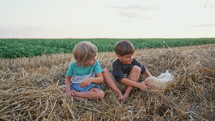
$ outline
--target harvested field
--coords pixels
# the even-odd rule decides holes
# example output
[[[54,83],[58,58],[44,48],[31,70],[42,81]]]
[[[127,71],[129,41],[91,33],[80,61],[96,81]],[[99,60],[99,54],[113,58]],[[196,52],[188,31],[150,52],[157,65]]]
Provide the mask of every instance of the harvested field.
[[[124,102],[118,102],[114,93],[105,83],[101,84],[102,87],[106,95],[103,100],[90,100],[81,102],[65,97],[65,94],[57,87],[64,82],[64,77],[68,65],[71,60],[72,54],[64,54],[46,55],[30,58],[8,59],[0,59],[0,120],[6,121],[9,120],[44,120],[59,121],[63,120],[104,121],[108,120],[112,121],[124,120],[122,121],[143,120],[153,120],[157,121],[168,120],[182,120],[189,121],[193,120],[198,121],[211,121],[215,119],[215,44],[185,47],[162,49],[143,49],[135,51],[135,58],[145,65],[154,76],[157,76],[168,69],[175,77],[172,83],[164,91],[157,91],[153,90],[141,91],[135,88],[129,98]],[[111,63],[116,57],[114,52],[109,52],[107,53],[99,53],[98,58],[103,68],[106,68],[111,71]]]

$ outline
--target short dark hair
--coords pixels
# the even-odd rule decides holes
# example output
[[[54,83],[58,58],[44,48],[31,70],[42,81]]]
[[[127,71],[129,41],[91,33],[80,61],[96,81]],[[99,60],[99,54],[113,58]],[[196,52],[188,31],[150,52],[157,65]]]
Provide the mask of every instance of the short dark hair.
[[[122,40],[118,42],[117,42],[114,47],[115,53],[121,55],[119,56],[123,56],[129,54],[133,54],[135,52],[135,48],[131,42],[127,40]]]

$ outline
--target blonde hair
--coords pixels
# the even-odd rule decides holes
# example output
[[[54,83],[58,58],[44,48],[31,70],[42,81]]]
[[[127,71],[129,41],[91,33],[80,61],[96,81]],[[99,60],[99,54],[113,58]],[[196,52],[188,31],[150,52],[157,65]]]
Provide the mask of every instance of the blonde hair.
[[[129,54],[133,54],[135,52],[135,48],[131,42],[127,40],[122,40],[118,42],[117,42],[114,47],[115,53],[121,55],[119,56],[123,56]]]
[[[76,64],[80,66],[84,65],[85,62],[90,59],[96,56],[97,54],[98,49],[97,48],[95,45],[88,41],[85,41],[77,43],[73,49],[73,55],[76,61]]]

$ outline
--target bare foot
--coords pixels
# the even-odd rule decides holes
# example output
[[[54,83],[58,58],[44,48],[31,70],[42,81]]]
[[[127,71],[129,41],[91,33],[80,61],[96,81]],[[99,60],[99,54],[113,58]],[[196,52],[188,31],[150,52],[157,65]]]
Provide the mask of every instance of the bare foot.
[[[75,96],[75,92],[77,92],[75,90],[71,90],[71,96],[75,97],[73,96]]]
[[[82,102],[88,100],[83,98],[78,97],[74,97],[75,100]]]
[[[61,91],[62,89],[64,93],[66,90],[65,85],[60,85],[59,88]]]
[[[77,96],[76,93],[78,91],[72,90],[71,91],[71,96],[77,101],[83,102],[84,101],[88,99],[82,98]]]

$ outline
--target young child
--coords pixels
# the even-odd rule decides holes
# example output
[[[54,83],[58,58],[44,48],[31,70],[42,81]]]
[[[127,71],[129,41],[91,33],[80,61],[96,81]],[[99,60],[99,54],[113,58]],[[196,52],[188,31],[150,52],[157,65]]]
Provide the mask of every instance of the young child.
[[[138,83],[139,77],[140,79],[140,74],[141,74],[145,73],[147,77],[151,76],[150,72],[141,64],[134,58],[133,59],[133,55],[135,51],[135,49],[132,43],[126,40],[122,40],[118,42],[117,42],[114,47],[116,55],[119,58],[112,63],[112,70],[113,68],[112,75],[107,69],[103,69],[103,73],[105,81],[118,96],[118,100],[121,101],[125,101],[126,99],[129,95],[133,87],[136,87],[142,90],[144,90],[148,88],[148,87],[144,82]]]
[[[82,41],[84,42],[78,42],[73,49],[73,54],[76,61],[69,64],[69,67],[66,73],[65,81],[66,91],[66,95],[69,97],[73,96],[74,97],[79,100],[86,99],[101,99],[104,97],[104,93],[98,84],[99,83],[103,82],[103,78],[102,69],[99,62],[96,59],[97,51],[97,47],[90,42],[86,41]]]

